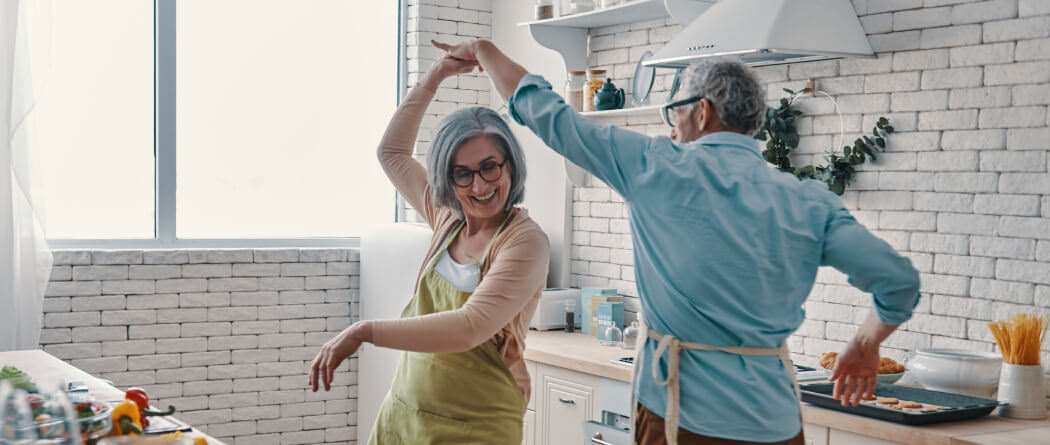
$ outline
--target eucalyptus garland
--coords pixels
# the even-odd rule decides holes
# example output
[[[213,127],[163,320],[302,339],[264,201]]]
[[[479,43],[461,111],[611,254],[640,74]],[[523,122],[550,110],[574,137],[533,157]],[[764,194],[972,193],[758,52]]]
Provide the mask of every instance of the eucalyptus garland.
[[[781,171],[791,173],[800,179],[815,179],[826,183],[830,190],[841,196],[856,174],[855,166],[865,163],[869,157],[873,161],[877,160],[877,153],[885,151],[887,136],[895,131],[886,117],[880,117],[873,128],[871,136],[864,135],[855,139],[851,145],[842,146],[841,153],[830,150],[825,157],[826,165],[807,165],[799,167],[793,166],[790,157],[793,150],[798,146],[800,139],[795,122],[803,113],[794,107],[794,99],[801,93],[807,93],[811,90],[806,89],[798,93],[789,89],[783,89],[790,97],[781,99],[778,107],[767,109],[764,125],[755,136],[756,139],[766,141],[766,148],[763,152],[763,157]]]

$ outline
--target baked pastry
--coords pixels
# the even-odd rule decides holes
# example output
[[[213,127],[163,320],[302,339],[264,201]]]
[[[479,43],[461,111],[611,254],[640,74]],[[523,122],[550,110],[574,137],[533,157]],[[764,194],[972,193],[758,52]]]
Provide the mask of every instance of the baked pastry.
[[[895,398],[889,397],[877,397],[876,402],[882,405],[897,405],[899,402],[899,400]]]
[[[905,370],[904,366],[897,362],[893,359],[888,357],[881,357],[880,360],[879,367],[877,371],[878,374],[893,374],[903,372]]]
[[[830,370],[834,369],[835,364],[837,360],[837,352],[826,352],[821,355],[819,362],[821,367]]]
[[[879,363],[877,374],[892,374],[904,372],[905,370],[904,366],[893,359],[888,357],[881,357]],[[833,370],[836,364],[838,353],[829,351],[822,354],[819,360],[820,366],[829,370]]]

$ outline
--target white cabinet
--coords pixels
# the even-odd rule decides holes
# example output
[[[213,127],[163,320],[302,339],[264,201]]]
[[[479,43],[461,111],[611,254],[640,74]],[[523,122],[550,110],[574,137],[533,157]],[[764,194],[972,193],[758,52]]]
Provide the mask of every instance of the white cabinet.
[[[570,444],[582,444],[584,439],[583,434],[583,423],[591,418],[589,414],[593,406],[593,392],[583,390],[555,381],[549,381],[545,387],[547,397],[546,404],[543,408],[545,427],[544,436],[541,442],[545,445]]]
[[[820,425],[808,423],[803,423],[803,429],[806,445],[829,445],[828,440],[829,430],[827,427]]]
[[[530,361],[526,361],[526,368],[530,378],[530,388],[531,396],[528,402],[527,409],[535,411],[536,400],[540,395],[537,389],[537,380],[539,379],[538,372],[538,365],[535,363]]]
[[[536,413],[532,410],[527,410],[524,419],[524,428],[522,445],[536,445]]]
[[[535,370],[532,378],[536,386],[534,396],[535,404],[534,433],[535,437],[533,445],[577,445],[583,443],[583,427],[585,420],[599,420],[600,413],[596,403],[598,396],[596,392],[602,382],[601,378],[560,368],[531,363]]]
[[[828,445],[892,445],[898,442],[887,441],[840,430],[830,429],[828,431]]]

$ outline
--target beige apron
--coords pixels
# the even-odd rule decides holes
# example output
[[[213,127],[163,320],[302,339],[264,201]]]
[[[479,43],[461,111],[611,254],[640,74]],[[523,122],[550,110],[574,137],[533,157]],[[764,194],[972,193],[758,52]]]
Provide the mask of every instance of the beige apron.
[[[671,335],[663,335],[651,330],[639,316],[641,331],[635,350],[634,366],[634,374],[632,378],[632,401],[633,419],[638,419],[638,403],[635,395],[638,390],[640,368],[642,363],[641,356],[647,338],[658,342],[657,348],[651,362],[651,371],[653,378],[658,385],[667,386],[666,403],[666,411],[663,415],[667,445],[677,445],[677,438],[679,427],[679,396],[680,392],[679,371],[679,362],[681,349],[724,352],[745,356],[773,356],[779,358],[794,386],[796,398],[800,397],[800,390],[794,366],[786,343],[778,348],[746,347],[730,347],[688,342],[682,342]],[[663,376],[658,362],[666,352],[668,356],[667,376]]]

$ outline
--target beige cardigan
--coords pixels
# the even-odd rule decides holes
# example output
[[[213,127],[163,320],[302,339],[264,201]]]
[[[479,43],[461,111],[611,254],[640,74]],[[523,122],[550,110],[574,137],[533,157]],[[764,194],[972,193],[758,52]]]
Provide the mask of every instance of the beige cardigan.
[[[530,397],[529,376],[522,358],[528,326],[546,282],[549,263],[549,241],[539,225],[529,218],[525,209],[515,208],[507,224],[491,241],[482,264],[480,283],[465,304],[457,310],[393,320],[376,320],[372,322],[372,342],[378,346],[417,352],[458,352],[470,350],[486,341],[495,341],[505,362],[526,398]],[[407,96],[400,105],[384,135],[378,153],[382,167],[395,186],[413,207],[421,212],[434,232],[423,266],[440,253],[441,243],[462,219],[451,209],[434,206],[424,167],[412,157],[412,150],[424,113],[435,92],[418,85]],[[422,273],[422,269],[417,276],[417,286]]]

